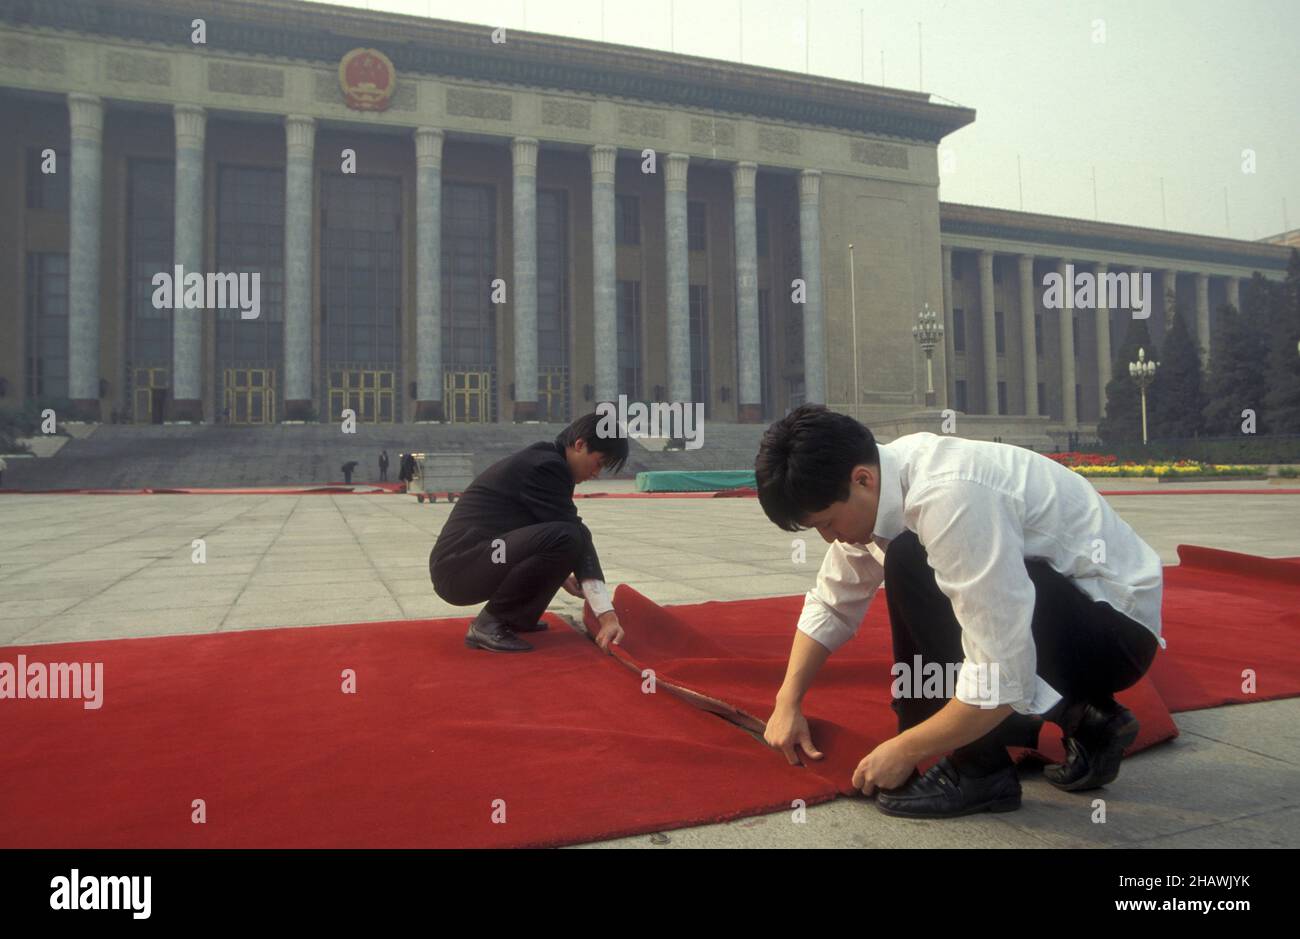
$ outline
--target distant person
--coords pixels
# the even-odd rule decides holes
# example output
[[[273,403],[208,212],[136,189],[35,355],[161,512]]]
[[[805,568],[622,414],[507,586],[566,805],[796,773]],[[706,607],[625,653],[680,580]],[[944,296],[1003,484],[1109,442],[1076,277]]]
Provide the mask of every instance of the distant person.
[[[0,457],[0,487],[4,486],[3,485],[3,473],[7,465],[3,457]]]
[[[356,461],[348,461],[343,464],[341,468],[344,478],[346,484],[351,484],[352,480],[352,474],[358,464]]]
[[[619,470],[628,458],[627,436],[597,436],[598,417],[594,412],[576,420],[551,441],[538,442],[493,464],[473,480],[452,509],[430,554],[430,575],[436,594],[444,600],[457,606],[487,602],[470,625],[464,641],[468,647],[501,652],[527,652],[533,647],[515,634],[547,629],[540,618],[561,585],[570,595],[587,598],[601,626],[595,642],[605,652],[624,635],[609,597],[590,532],[582,522],[573,503],[574,485],[596,477],[602,469]]]
[[[381,451],[379,459],[379,477],[380,481],[387,481],[387,474],[389,463],[389,458],[386,449]]]
[[[401,458],[399,468],[399,480],[408,484],[414,477],[416,467],[414,457],[409,453],[401,454]]]

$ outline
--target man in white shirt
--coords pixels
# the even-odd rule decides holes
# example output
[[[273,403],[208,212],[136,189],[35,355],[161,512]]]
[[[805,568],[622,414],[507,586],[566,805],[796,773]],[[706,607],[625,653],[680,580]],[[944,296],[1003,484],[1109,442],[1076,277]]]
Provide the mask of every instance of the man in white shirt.
[[[797,763],[796,745],[811,759],[820,759],[800,707],[803,697],[826,658],[855,634],[882,582],[890,614],[895,663],[894,703],[900,733],[862,758],[852,782],[890,815],[933,818],[1019,808],[1021,788],[1006,746],[1034,746],[1044,718],[1063,727],[1067,761],[1044,771],[1053,785],[1074,792],[1113,782],[1124,749],[1137,737],[1138,722],[1112,695],[1136,683],[1150,666],[1159,644],[1163,576],[1159,557],[1111,508],[1086,479],[1044,456],[1013,446],[919,432],[879,446],[868,429],[855,420],[819,405],[804,405],[767,429],[755,464],[759,501],[770,520],[789,532],[813,527],[831,544],[814,587],[806,596],[786,674],[764,737]],[[949,687],[909,677],[916,668],[954,677]],[[921,776],[917,763],[950,753]]]

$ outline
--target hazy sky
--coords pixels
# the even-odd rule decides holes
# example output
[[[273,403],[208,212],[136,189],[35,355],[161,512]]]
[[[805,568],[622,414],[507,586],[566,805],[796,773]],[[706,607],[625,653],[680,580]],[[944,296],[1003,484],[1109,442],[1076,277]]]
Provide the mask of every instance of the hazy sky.
[[[1300,223],[1300,0],[756,0],[355,0],[348,5],[666,50],[848,80],[928,92],[938,100],[975,108],[977,120],[938,145],[953,169],[941,173],[940,199],[1010,209],[1022,208],[1016,161],[1020,156],[1023,210],[1252,240],[1283,231]],[[1254,173],[1243,172],[1244,150],[1254,151]]]

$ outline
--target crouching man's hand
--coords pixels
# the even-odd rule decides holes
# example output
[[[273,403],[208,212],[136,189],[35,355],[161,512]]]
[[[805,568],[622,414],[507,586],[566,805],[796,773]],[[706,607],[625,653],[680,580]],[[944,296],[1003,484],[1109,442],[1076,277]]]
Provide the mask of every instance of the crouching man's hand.
[[[889,789],[901,786],[915,769],[918,759],[901,737],[894,737],[882,743],[861,760],[852,777],[852,785],[869,797],[876,788]]]
[[[578,581],[576,575],[572,574],[562,583],[562,588],[571,595],[579,598],[583,598],[584,594]]]
[[[624,631],[619,622],[615,611],[611,610],[600,615],[598,619],[600,629],[595,639],[596,644],[602,651],[609,652],[610,644],[621,645],[621,641],[624,636]]]
[[[816,749],[811,738],[809,725],[798,704],[788,704],[778,698],[774,711],[768,719],[764,733],[764,740],[772,747],[781,750],[791,765],[796,765],[800,762],[795,748],[797,744],[810,759],[819,760],[823,758],[823,754]]]

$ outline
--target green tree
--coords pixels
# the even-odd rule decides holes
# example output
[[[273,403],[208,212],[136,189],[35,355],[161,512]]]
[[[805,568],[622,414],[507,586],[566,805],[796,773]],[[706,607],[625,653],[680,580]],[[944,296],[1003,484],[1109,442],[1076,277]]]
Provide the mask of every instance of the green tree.
[[[1202,381],[1199,349],[1188,328],[1185,316],[1182,311],[1176,311],[1164,339],[1160,361],[1152,387],[1155,406],[1151,415],[1150,437],[1155,438],[1181,438],[1199,436],[1204,426],[1202,411],[1205,404]]]
[[[1153,351],[1147,319],[1129,319],[1124,339],[1113,361],[1112,376],[1106,387],[1107,399],[1106,414],[1098,423],[1098,436],[1105,445],[1110,446],[1142,441],[1140,392],[1138,386],[1129,375],[1129,363],[1136,362],[1139,348],[1145,348],[1149,356]],[[1151,402],[1148,388],[1148,407]]]
[[[1268,281],[1257,272],[1245,289],[1240,312],[1229,306],[1221,307],[1213,340],[1206,387],[1207,400],[1203,410],[1206,433],[1225,436],[1236,436],[1242,434],[1243,411],[1255,411],[1257,422],[1264,407],[1269,382],[1265,368],[1268,358],[1268,312],[1273,291]]]
[[[1300,251],[1292,248],[1289,260],[1287,277],[1280,290],[1274,292],[1276,301],[1272,313],[1272,330],[1269,347],[1268,391],[1265,398],[1266,412],[1264,422],[1269,433],[1300,434]]]

